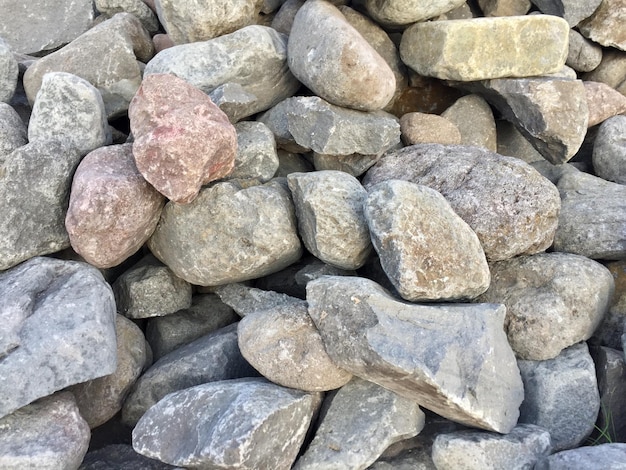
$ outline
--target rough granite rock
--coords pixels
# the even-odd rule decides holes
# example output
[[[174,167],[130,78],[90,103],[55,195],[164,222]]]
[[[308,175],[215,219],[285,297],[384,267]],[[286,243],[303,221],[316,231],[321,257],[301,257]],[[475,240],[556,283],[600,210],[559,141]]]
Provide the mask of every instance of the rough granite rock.
[[[487,258],[493,261],[506,259],[522,254],[531,254],[543,251],[551,245],[557,225],[560,203],[557,191],[553,184],[524,162],[515,158],[501,156],[476,147],[456,146],[443,146],[435,144],[420,144],[385,154],[378,163],[369,170],[363,180],[366,189],[380,182],[391,179],[400,179],[427,186],[440,192],[450,204],[452,208],[476,233],[482,245]]]
[[[116,266],[138,251],[152,234],[158,222],[165,198],[148,183],[137,170],[132,151],[132,143],[102,147],[88,154],[79,165],[74,176],[65,223],[73,249],[92,265],[101,268]]]
[[[17,84],[19,70],[18,69],[18,63],[14,56],[10,46],[2,37],[0,33],[0,104],[10,102],[15,92]]]
[[[88,452],[80,465],[79,470],[185,470],[180,467],[176,467],[156,460],[145,457],[135,452],[131,445],[121,444],[113,444]]]
[[[104,18],[112,18],[115,14],[123,12],[130,13],[139,19],[146,30],[152,35],[156,33],[160,28],[159,21],[155,13],[145,1],[141,0],[94,0],[94,5]]]
[[[488,103],[479,95],[474,94],[461,97],[451,106],[442,113],[441,116],[454,124],[460,132],[461,138],[460,145],[472,145],[484,148],[493,152],[497,152],[497,142],[496,125],[492,111]]]
[[[365,5],[370,16],[379,23],[390,26],[399,25],[406,25],[435,17],[455,9],[463,3],[463,0],[436,0],[424,3],[417,0],[389,0],[385,1],[377,0],[366,0]]]
[[[134,136],[133,151],[138,170],[150,184],[169,199],[179,203],[186,204],[194,200],[203,185],[226,176],[233,170],[237,148],[237,133],[225,114],[200,90],[182,79],[170,74],[154,74],[146,77],[129,106],[130,127]]]
[[[275,174],[279,166],[279,159],[277,154],[276,145],[273,133],[266,125],[261,122],[253,121],[238,122],[235,126],[237,136],[237,152],[234,164],[234,169],[227,177],[231,179],[238,178],[255,178],[264,183],[270,180]]]
[[[532,3],[537,6],[540,11],[545,14],[563,17],[572,28],[577,25],[583,20],[591,16],[596,10],[603,0],[590,0],[583,2],[575,0],[532,0]]]
[[[433,301],[467,299],[477,297],[489,287],[490,277],[489,267],[482,247],[477,236],[467,223],[457,215],[443,196],[433,189],[402,180],[388,180],[369,188],[369,194],[364,204],[365,216],[372,240],[384,271],[400,295],[408,301]]]
[[[295,299],[291,296],[286,294],[273,291],[250,287],[238,283],[226,284],[215,289],[216,293],[224,303],[230,306],[239,316],[244,317],[253,313],[264,311],[270,309],[279,309],[290,306],[301,299]]]
[[[295,214],[289,193],[279,182],[271,181],[261,186],[254,186],[244,189],[236,182],[217,183],[202,190],[194,202],[187,205],[168,203],[163,210],[160,223],[148,243],[151,251],[180,277],[193,284],[206,286],[226,284],[255,278],[278,271],[299,259],[301,255],[301,245],[297,234]]]
[[[411,112],[403,115],[400,119],[400,125],[402,137],[402,141],[408,146],[420,143],[438,143],[444,145],[457,145],[461,144],[461,134],[457,126],[447,119],[435,114],[431,114],[415,112]]]
[[[207,383],[171,394],[150,409],[133,430],[133,448],[141,454],[172,464],[186,467],[288,470],[294,462],[312,418],[321,401],[322,396],[284,388],[261,379],[242,379]]]
[[[574,449],[562,451],[540,459],[535,465],[534,470],[587,470],[593,468],[601,468],[605,470],[621,470],[624,466],[626,459],[626,443],[611,443],[594,446],[586,446]]]
[[[626,51],[626,32],[623,26],[626,19],[624,0],[593,0],[587,8],[593,12],[592,14],[578,25],[579,31],[586,37],[603,46],[616,48],[622,51]],[[596,4],[600,5],[595,9],[590,8]],[[582,4],[587,6],[587,1]],[[576,4],[579,2],[571,1]]]
[[[0,274],[0,315],[3,325],[3,334],[0,338],[0,377],[4,378],[0,383],[0,416],[4,416],[29,403],[71,385],[113,373],[116,366],[115,305],[112,291],[98,270],[84,263],[37,257]]]
[[[307,298],[310,314],[319,330],[329,355],[337,365],[364,379],[369,380],[412,400],[444,417],[470,426],[507,433],[515,426],[524,393],[514,356],[502,327],[505,311],[504,306],[484,304],[417,305],[397,301],[376,283],[365,278],[325,276],[307,284]]]
[[[603,83],[599,82],[585,81],[584,83],[589,112],[589,117],[588,128],[602,123],[606,120],[614,116],[621,114],[626,114],[626,97],[613,88]]]
[[[90,434],[89,426],[81,416],[73,396],[67,392],[62,392],[37,401],[14,412],[0,419],[0,467],[4,470],[22,470],[28,468],[64,470],[74,470],[78,468],[89,446]]]
[[[587,39],[575,30],[571,29],[569,33],[569,37],[568,56],[566,62],[568,66],[579,72],[589,72],[595,69],[601,63],[603,52],[601,46]]]
[[[606,180],[622,184],[626,184],[626,115],[617,115],[606,120],[601,124],[594,142],[592,158],[593,166],[596,175]]]
[[[372,250],[370,235],[363,211],[363,204],[367,196],[367,192],[356,178],[344,172],[327,170],[305,173],[291,173],[287,178],[294,202],[300,235],[307,250],[323,262],[342,269],[356,269],[364,265]]]
[[[18,148],[28,143],[27,132],[27,127],[13,107],[0,101],[0,163],[4,161],[4,157],[8,155]]]

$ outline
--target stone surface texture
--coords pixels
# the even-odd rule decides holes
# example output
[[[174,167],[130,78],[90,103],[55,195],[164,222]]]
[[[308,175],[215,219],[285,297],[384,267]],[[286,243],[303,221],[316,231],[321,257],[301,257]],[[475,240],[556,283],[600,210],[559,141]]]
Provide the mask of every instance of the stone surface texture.
[[[403,114],[400,120],[400,125],[403,142],[407,145],[412,145],[420,143],[437,143],[445,145],[457,145],[461,144],[461,134],[457,126],[450,121],[439,115],[415,112]]]
[[[537,6],[541,12],[547,15],[551,15],[563,17],[571,27],[578,25],[581,21],[591,16],[596,10],[603,0],[592,0],[584,2],[580,2],[575,0],[532,0],[533,4]]]
[[[590,11],[592,6],[598,3],[598,6],[592,14],[578,25],[580,32],[585,36],[597,43],[603,46],[616,48],[622,51],[626,51],[626,31],[624,31],[623,25],[626,18],[625,6],[623,0],[595,0],[587,7]]]
[[[279,166],[279,161],[274,136],[269,128],[264,124],[260,122],[250,121],[244,121],[235,124],[237,136],[237,151],[233,171],[229,174],[229,178],[255,178],[262,182],[267,182],[274,176]]]
[[[596,175],[606,180],[622,184],[626,184],[626,115],[618,115],[608,119],[601,124],[594,142],[592,158],[593,166]]]
[[[460,145],[472,145],[484,148],[493,152],[497,152],[497,142],[496,125],[492,111],[488,103],[480,95],[472,94],[460,98],[451,106],[442,113],[441,116],[451,122],[458,128],[461,135]]]
[[[583,470],[591,468],[602,468],[608,470],[618,470],[622,468],[626,459],[626,443],[612,443],[595,446],[587,446],[575,449],[562,451],[543,458],[538,461],[535,466],[535,470]]]
[[[369,14],[377,21],[384,25],[405,25],[432,18],[450,11],[460,6],[464,2],[461,0],[438,0],[426,3],[420,2],[416,0],[392,0],[388,1],[372,0],[366,0],[365,5]]]
[[[610,49],[604,49],[601,62],[594,70],[584,75],[585,80],[602,82],[612,87],[624,95],[626,95],[626,56],[622,51],[614,50]]]
[[[131,445],[127,444],[111,444],[96,450],[91,451],[86,454],[79,470],[184,470],[180,467],[177,467],[152,459],[143,456],[135,452]]]
[[[601,325],[595,330],[593,342],[605,346],[615,349],[622,349],[622,337],[624,330],[626,315],[626,260],[610,262],[606,264],[614,279],[615,285],[615,289],[613,297],[611,300],[609,309]]]
[[[27,132],[27,127],[13,107],[0,101],[0,162],[4,161],[4,157],[20,147],[28,143]]]
[[[493,16],[497,17],[504,16],[514,16],[523,15],[527,13],[531,6],[531,2],[528,0],[478,0],[478,3],[485,16]]]
[[[101,15],[107,18],[113,17],[115,14],[124,12],[132,14],[139,19],[146,30],[152,35],[156,33],[160,27],[157,16],[147,3],[142,0],[94,0],[94,5]]]
[[[569,39],[568,56],[566,62],[568,66],[579,72],[589,72],[595,69],[601,63],[603,52],[601,47],[597,44],[587,39],[574,29],[571,29],[569,33]]]
[[[3,39],[3,35],[1,33],[0,36],[0,103],[9,103],[15,92],[17,84],[19,71],[17,61],[13,55],[10,45]]]
[[[589,112],[589,119],[588,126],[591,127],[601,123],[610,118],[617,115],[626,113],[626,97],[613,88],[603,83],[588,81],[583,82],[585,88]]]
[[[626,392],[626,364],[623,351],[601,346],[591,346],[590,350],[595,366],[601,405],[597,420],[595,424],[596,428],[594,434],[598,434],[599,430],[603,430],[605,436],[599,436],[598,443],[617,442],[623,442],[626,437],[626,406],[621,398]]]

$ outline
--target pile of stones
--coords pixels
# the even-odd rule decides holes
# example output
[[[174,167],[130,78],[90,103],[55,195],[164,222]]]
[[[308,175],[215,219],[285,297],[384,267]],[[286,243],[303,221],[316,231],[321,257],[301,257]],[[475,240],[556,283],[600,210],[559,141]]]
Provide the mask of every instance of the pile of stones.
[[[216,0],[0,0],[0,467],[4,469],[408,469],[555,469],[626,468],[626,366],[624,357],[626,296],[626,4],[621,0],[435,0],[424,2],[405,0]]]

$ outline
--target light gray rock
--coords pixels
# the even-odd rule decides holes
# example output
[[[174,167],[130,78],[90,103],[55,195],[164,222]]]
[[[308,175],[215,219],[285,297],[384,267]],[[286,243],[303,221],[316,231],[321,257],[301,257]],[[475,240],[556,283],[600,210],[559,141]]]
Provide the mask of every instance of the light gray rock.
[[[297,12],[305,2],[305,0],[286,0],[281,6],[274,16],[271,23],[271,27],[282,33],[289,35],[295,16]]]
[[[0,102],[0,162],[4,161],[4,157],[20,147],[27,144],[27,128],[15,109],[6,103]]]
[[[367,190],[375,184],[391,179],[400,179],[427,186],[441,193],[450,204],[452,208],[477,234],[487,258],[494,261],[506,259],[522,254],[531,254],[543,251],[551,245],[556,228],[560,205],[558,193],[554,185],[526,163],[515,158],[501,156],[476,147],[458,146],[444,146],[436,144],[419,144],[396,151],[386,153],[367,173],[362,182]]]
[[[554,250],[573,253],[595,259],[619,260],[626,258],[626,186],[606,181],[600,178],[581,172],[571,172],[564,175],[559,181],[557,186],[561,195],[561,211],[559,215],[559,222],[554,239]]]
[[[146,65],[145,75],[161,73],[171,73],[187,81],[204,92],[209,94],[219,87],[228,83],[238,84],[247,93],[255,97],[254,105],[248,105],[246,113],[237,112],[240,119],[268,109],[287,97],[292,96],[301,85],[290,72],[287,63],[287,37],[269,27],[251,24],[232,33],[206,41],[176,46],[161,51]]]
[[[478,238],[467,223],[457,215],[443,196],[433,189],[402,180],[388,180],[369,188],[369,195],[364,204],[364,210],[372,241],[380,260],[383,269],[398,292],[405,299],[411,301],[432,301],[474,298],[483,293],[489,286],[490,278],[489,267],[483,250]]]
[[[592,442],[596,444],[618,442],[623,442],[626,437],[626,405],[622,398],[626,392],[626,364],[623,351],[601,346],[591,346],[590,353],[594,361],[600,397],[600,410],[595,426],[595,431],[590,438],[595,438]]]
[[[397,301],[375,282],[363,278],[326,276],[307,284],[307,297],[309,312],[322,336],[327,352],[337,365],[360,377],[378,384],[414,401],[446,418],[479,428],[507,433],[515,426],[524,393],[514,357],[502,328],[505,311],[503,306],[484,304],[416,305]]]
[[[3,300],[0,310],[4,333],[0,339],[0,377],[4,378],[0,383],[0,417],[8,414],[19,408],[65,387],[113,373],[116,368],[115,306],[111,289],[98,270],[85,263],[38,257],[0,274],[0,296]]]
[[[238,283],[226,284],[215,289],[216,293],[224,303],[233,308],[236,313],[242,317],[254,313],[271,309],[286,307],[291,307],[294,303],[298,303],[300,300],[289,295],[273,291],[250,287]]]
[[[574,29],[570,29],[569,36],[568,56],[565,64],[579,72],[589,72],[595,69],[601,63],[603,52],[600,46],[587,39]]]
[[[593,153],[593,167],[596,175],[606,180],[622,184],[626,184],[626,115],[618,115],[605,120],[600,126],[598,133],[594,142]]]
[[[441,116],[454,124],[460,132],[461,136],[460,145],[472,145],[485,148],[493,152],[497,152],[497,142],[496,125],[492,111],[485,99],[478,95],[473,94],[461,97],[451,106],[442,113]]]
[[[34,468],[46,470],[73,470],[78,468],[89,446],[90,434],[89,426],[81,416],[72,395],[66,391],[42,399],[18,410],[0,419],[0,467],[5,470],[21,470],[27,468]]]
[[[214,89],[209,95],[211,99],[228,117],[231,123],[235,123],[254,112],[257,99],[255,95],[246,91],[244,87],[238,83],[228,82]]]
[[[274,136],[270,129],[263,122],[249,121],[235,123],[235,127],[237,134],[237,154],[235,160],[235,166],[232,172],[226,177],[229,179],[244,178],[255,178],[262,182],[268,182],[275,174],[279,165],[279,161]]]
[[[551,15],[563,17],[568,23],[570,27],[574,27],[583,20],[591,16],[603,0],[593,0],[582,2],[575,0],[531,0],[538,8],[543,13],[547,15]]]
[[[615,291],[610,303],[609,309],[602,323],[595,331],[593,337],[593,343],[609,347],[615,349],[623,349],[622,342],[622,336],[624,332],[624,322],[626,319],[626,260],[622,260],[608,263],[606,265],[613,277],[615,282]]]
[[[319,395],[284,388],[261,379],[243,379],[204,384],[171,394],[148,411],[133,431],[133,448],[145,456],[158,459],[167,463],[189,467],[288,470],[294,462],[312,418],[321,400]]]
[[[297,144],[289,129],[289,117],[288,112],[294,110],[292,109],[298,101],[303,99],[303,97],[292,97],[284,100],[278,103],[266,112],[259,116],[258,121],[262,122],[271,130],[274,135],[277,147],[284,150],[295,153],[305,153],[310,152],[310,148]]]
[[[160,223],[148,243],[151,251],[177,275],[193,284],[206,286],[226,284],[255,278],[278,271],[299,259],[301,255],[301,245],[297,234],[295,214],[289,193],[279,182],[271,181],[261,186],[254,186],[244,189],[236,182],[218,183],[204,189],[192,203],[183,206],[169,202],[163,210]]]
[[[208,334],[186,345],[182,346],[159,359],[144,373],[134,385],[124,403],[122,411],[122,420],[126,425],[134,427],[146,411],[170,393],[205,383],[237,378],[258,376],[257,372],[245,361],[240,352],[237,343],[237,324],[232,324]]]
[[[550,456],[540,459],[535,466],[535,470],[586,470],[592,468],[601,468],[604,470],[623,470],[625,467],[624,463],[626,460],[626,443],[612,443],[595,446],[587,446],[555,453]]]
[[[607,312],[614,290],[614,281],[609,270],[599,263],[579,255],[561,253],[542,253],[537,255],[517,257],[510,260],[495,262],[490,265],[492,280],[488,290],[476,300],[480,302],[499,303],[506,305],[505,327],[509,343],[519,359],[538,361],[555,358],[563,349],[590,338]]]
[[[181,467],[175,467],[159,461],[145,457],[135,452],[131,445],[121,444],[112,444],[87,453],[78,470],[182,470]]]
[[[389,445],[416,435],[424,428],[425,418],[417,403],[373,383],[355,377],[325,402],[319,426],[315,432],[315,437],[304,453],[295,464],[293,470],[319,470],[344,469],[361,470],[366,468],[376,460]]]
[[[15,92],[18,78],[18,64],[9,45],[2,37],[2,34],[0,33],[0,104],[10,102]],[[2,27],[0,24],[0,31]]]
[[[600,402],[594,364],[587,347],[584,342],[563,350],[556,358],[543,361],[531,361],[519,360],[518,364],[524,384],[525,396],[520,409],[519,423],[528,423],[540,426],[548,430],[552,439],[553,450],[558,451],[579,446],[592,432],[600,406]]]
[[[450,11],[460,6],[464,0],[438,0],[426,3],[415,0],[392,0],[384,2],[376,0],[366,0],[365,5],[370,16],[378,22],[384,25],[405,25],[432,18]]]
[[[602,123],[610,118],[620,114],[626,114],[626,96],[604,83],[588,81],[583,82],[585,87],[586,95],[589,111],[589,118],[588,127],[590,128]],[[596,137],[591,130],[586,137],[586,141]]]
[[[107,18],[113,17],[115,14],[124,12],[132,14],[139,19],[144,27],[150,34],[156,34],[160,27],[159,21],[154,11],[149,7],[148,3],[141,0],[94,0],[94,5],[101,15]]]
[[[363,211],[363,204],[368,194],[356,178],[344,172],[327,170],[305,173],[291,173],[287,178],[294,202],[300,235],[308,251],[325,263],[345,270],[356,269],[365,264],[372,250],[370,235]]]
[[[38,140],[18,148],[4,157],[0,169],[0,200],[4,201],[0,208],[0,270],[7,269],[35,256],[53,253],[69,247],[69,237],[64,224],[72,179],[72,175],[80,161],[81,153],[75,148],[64,142]]]

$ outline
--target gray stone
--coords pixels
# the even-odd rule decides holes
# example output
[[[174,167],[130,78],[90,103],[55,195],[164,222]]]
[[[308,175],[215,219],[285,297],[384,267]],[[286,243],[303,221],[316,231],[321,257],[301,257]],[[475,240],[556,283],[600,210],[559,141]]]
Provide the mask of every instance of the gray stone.
[[[432,450],[432,458],[438,470],[463,468],[468,470],[501,469],[531,469],[539,458],[549,455],[552,451],[551,440],[549,432],[543,428],[530,424],[519,424],[507,435],[477,431],[460,431],[447,434],[441,434],[435,439]]]
[[[546,178],[556,185],[563,176],[568,173],[577,173],[581,171],[572,163],[566,163],[558,165],[554,165],[547,161],[542,159],[543,160],[531,162],[531,166]]]
[[[237,152],[234,169],[228,176],[229,179],[241,178],[255,178],[262,182],[268,182],[275,174],[279,165],[279,161],[277,153],[275,140],[272,132],[266,125],[261,122],[251,121],[236,123],[235,127],[237,134]]]
[[[510,16],[525,15],[529,10],[531,6],[530,0],[478,0],[478,3],[485,16]]]
[[[568,23],[570,27],[574,27],[579,23],[593,14],[603,0],[591,0],[583,2],[576,0],[531,0],[538,8],[543,13],[547,15],[551,15],[563,17]]]
[[[146,30],[152,34],[156,33],[160,27],[159,21],[154,11],[148,5],[148,3],[141,0],[94,0],[94,4],[97,10],[106,18],[113,17],[115,14],[123,12],[130,13],[139,19]]]
[[[472,145],[484,148],[493,152],[497,152],[496,126],[492,110],[487,102],[479,95],[474,94],[461,97],[451,106],[442,113],[441,116],[454,124],[460,132],[461,136],[460,145]]]
[[[569,36],[568,56],[565,64],[579,72],[589,72],[595,69],[601,63],[603,52],[600,46],[587,39],[574,29],[570,29]]]
[[[415,112],[411,112],[403,115],[400,119],[400,124],[403,142],[408,146],[420,143],[437,143],[445,145],[459,145],[461,142],[461,134],[458,127],[449,120],[439,115]]]
[[[324,403],[324,409],[314,439],[293,467],[294,470],[321,470],[342,469],[361,470],[366,468],[376,460],[389,445],[416,435],[424,428],[425,417],[417,403],[373,383],[355,377]]]
[[[78,468],[89,446],[90,434],[89,427],[80,414],[73,397],[70,393],[64,392],[41,399],[0,419],[0,467],[4,470],[22,470],[28,468],[56,470],[73,470]]]
[[[286,0],[281,6],[274,16],[271,23],[271,27],[284,34],[289,35],[295,16],[297,12],[305,2],[305,0]]]
[[[306,173],[291,173],[287,178],[294,201],[300,235],[307,250],[327,264],[343,269],[357,269],[365,263],[371,252],[372,246],[369,232],[363,211],[363,204],[367,196],[367,192],[356,178],[344,172],[338,171],[318,171]]]
[[[590,338],[607,312],[614,289],[614,281],[609,270],[599,263],[581,256],[563,253],[542,253],[493,263],[490,266],[492,279],[489,288],[477,301],[491,303],[500,303],[506,306],[505,328],[509,343],[519,359],[538,361],[555,358],[563,349]]]
[[[6,103],[0,102],[0,162],[4,161],[4,157],[20,147],[27,144],[27,128],[15,109]]]
[[[297,144],[289,129],[289,116],[287,113],[293,109],[295,103],[303,97],[291,97],[280,102],[258,117],[258,121],[263,123],[273,132],[278,148],[295,153],[306,153],[310,151],[310,148]]]
[[[622,51],[610,49],[604,49],[601,63],[592,71],[584,75],[584,80],[604,83],[615,89],[626,96],[626,54]]]
[[[376,0],[366,0],[365,5],[370,16],[378,22],[384,25],[405,25],[432,18],[452,10],[460,6],[464,0],[438,0],[424,3],[417,0],[391,0],[383,2]]]
[[[519,423],[528,423],[540,426],[548,430],[552,439],[553,450],[558,451],[579,446],[592,432],[600,406],[600,401],[594,365],[586,344],[583,342],[562,351],[556,358],[543,361],[531,361],[519,360],[518,364],[524,384],[525,396],[520,409]]]
[[[351,155],[326,155],[313,152],[313,161],[315,170],[320,171],[330,170],[331,171],[340,171],[348,174],[354,177],[358,177],[363,174],[380,159],[382,152],[374,155],[364,155],[356,153]]]
[[[18,63],[14,56],[10,46],[3,39],[0,33],[0,104],[10,102],[16,90],[18,75]]]
[[[443,196],[435,190],[406,181],[398,180],[388,180],[371,187],[364,205],[364,210],[372,241],[380,259],[383,269],[398,292],[405,299],[411,301],[432,301],[465,299],[477,297],[489,287],[490,273],[485,255],[477,236],[466,222],[457,215]]]
[[[170,395],[149,410],[133,431],[133,447],[139,453],[172,464],[187,467],[288,470],[294,462],[312,418],[322,398],[318,395],[284,388],[261,379],[243,379],[202,384]]]
[[[38,257],[0,274],[0,296],[3,300],[0,312],[4,331],[0,343],[0,377],[4,378],[0,383],[0,417],[5,415],[40,398],[71,385],[113,373],[116,368],[115,306],[111,289],[98,270],[84,263]]]
[[[137,18],[128,13],[120,13],[89,30],[64,47],[38,60],[25,71],[24,78],[24,88],[29,101],[32,105],[41,86],[44,75],[49,72],[67,72],[78,76],[88,81],[100,91],[108,118],[120,116],[126,112],[130,101],[141,84],[143,66],[139,61],[147,62],[155,52],[149,35]],[[58,23],[53,27],[58,30]]]
[[[121,444],[112,444],[87,453],[78,470],[182,470],[181,467],[175,467],[159,461],[145,457],[135,452],[131,445]]]
[[[250,25],[225,35],[207,41],[181,45],[166,49],[158,53],[146,66],[145,75],[161,73],[170,73],[182,78],[208,94],[220,86],[229,83],[239,84],[243,90],[256,98],[254,105],[249,107],[246,116],[237,116],[242,118],[268,109],[287,97],[292,96],[301,85],[290,72],[287,63],[287,37],[268,27],[257,25]]]
[[[593,442],[595,444],[618,442],[623,442],[626,438],[626,404],[622,398],[626,393],[626,364],[623,351],[600,346],[590,348],[590,352],[594,361],[600,397],[600,411],[595,426],[595,431],[592,437],[596,436]]]
[[[216,293],[224,303],[233,308],[236,313],[242,317],[254,313],[277,308],[290,307],[301,300],[294,298],[286,294],[273,291],[250,287],[236,283],[220,286],[216,289]]]
[[[364,111],[373,111],[382,109],[391,101],[396,89],[395,76],[388,64],[380,55],[348,21],[335,6],[325,0],[315,0],[306,2],[297,12],[289,35],[288,52],[288,64],[293,74],[306,86],[323,99],[338,106]]]
[[[505,311],[504,306],[485,304],[416,305],[397,301],[375,282],[363,278],[326,276],[307,284],[307,297],[309,312],[322,336],[327,352],[337,365],[360,377],[373,382],[412,400],[444,417],[475,427],[507,433],[515,426],[524,393],[514,356],[502,327]]]
[[[167,315],[149,319],[146,328],[146,338],[151,347],[154,359],[157,360],[176,349],[201,337],[239,320],[239,316],[227,305],[221,301],[217,295],[211,294],[200,294],[192,296],[192,303],[190,307]]]
[[[185,206],[168,202],[163,210],[160,223],[148,243],[150,250],[180,277],[195,285],[218,285],[252,279],[281,270],[301,257],[301,245],[297,234],[295,214],[289,193],[279,182],[271,181],[261,186],[254,186],[244,189],[236,182],[217,183],[202,190],[196,200]]]
[[[626,32],[623,27],[624,19],[624,4],[623,0],[594,0],[591,4],[586,7],[592,14],[578,25],[579,31],[586,37],[603,46],[616,48],[622,51],[626,51]],[[591,8],[596,4],[600,5],[596,8]]]
[[[596,175],[606,180],[622,184],[626,184],[626,115],[618,115],[605,120],[600,126],[598,133],[594,142],[593,153],[593,167]]]
[[[516,157],[528,163],[533,163],[539,161],[549,163],[542,156],[511,122],[504,120],[496,120],[497,144],[497,153],[502,155]]]
[[[205,383],[245,377],[251,377],[259,375],[243,358],[237,344],[237,324],[232,324],[208,334],[186,345],[182,346],[158,360],[144,373],[134,385],[124,403],[122,411],[122,421],[129,426],[135,426],[146,411],[170,393]]]
[[[64,142],[38,140],[18,148],[4,157],[0,169],[0,200],[4,202],[0,207],[0,270],[7,269],[35,256],[53,253],[69,247],[69,238],[64,223],[73,174],[81,158],[80,151]]]
[[[275,174],[276,177],[287,177],[289,173],[300,172],[305,172],[314,171],[314,167],[308,159],[303,155],[286,151],[278,148],[277,153],[279,162],[279,166]]]
[[[596,468],[606,470],[623,470],[626,466],[624,463],[626,460],[626,443],[612,443],[593,446],[587,446],[559,452],[543,458],[538,461],[534,468],[536,470],[587,470],[592,468]]]
[[[572,172],[564,175],[557,184],[562,200],[558,226],[554,239],[554,250],[579,254],[594,259],[620,260],[626,258],[626,186],[606,181],[600,178],[581,172]]]
[[[609,309],[602,323],[595,331],[592,342],[615,349],[623,349],[622,342],[622,336],[624,332],[624,322],[626,319],[626,259],[605,264],[614,278],[615,284],[615,291],[610,303]]]
[[[527,164],[515,158],[501,156],[476,147],[456,146],[443,146],[435,144],[420,144],[385,154],[378,163],[370,169],[363,180],[366,189],[380,182],[391,179],[401,179],[428,186],[440,192],[450,204],[453,210],[476,232],[487,258],[494,261],[506,259],[522,254],[531,254],[543,251],[551,245],[557,225],[560,203],[556,187]]]
[[[254,94],[247,92],[243,86],[237,83],[229,82],[220,85],[208,94],[211,99],[228,117],[231,123],[236,123],[241,119],[254,113],[257,105],[257,98]]]

